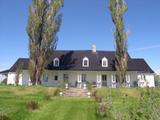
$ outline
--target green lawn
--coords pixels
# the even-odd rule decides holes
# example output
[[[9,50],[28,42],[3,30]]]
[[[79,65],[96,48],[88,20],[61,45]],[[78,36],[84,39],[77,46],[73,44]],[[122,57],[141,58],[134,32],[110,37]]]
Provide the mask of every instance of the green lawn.
[[[100,97],[106,98],[107,103],[110,103],[111,105],[110,109],[108,109],[108,110],[113,117],[113,118],[117,120],[121,119],[126,120],[159,120],[160,116],[160,88],[124,88],[110,89],[102,88],[97,90],[97,96],[102,96]]]
[[[96,111],[95,106],[96,108],[95,102],[93,99],[83,98],[72,98],[56,97],[52,97],[51,100],[44,100],[44,96],[48,94],[54,94],[55,89],[53,88],[39,87],[24,87],[4,86],[0,86],[0,113],[8,116],[13,119],[10,120],[94,120],[101,119],[96,116]],[[33,111],[29,111],[26,106],[26,102],[33,100],[34,100],[39,102],[40,108],[37,110]]]
[[[96,108],[97,104],[95,100],[91,98],[92,99],[86,98],[69,98],[59,97],[54,95],[56,90],[55,88],[41,87],[40,86],[34,87],[20,87],[0,85],[0,115],[4,114],[8,116],[12,120],[112,120],[111,118],[107,117],[103,119],[97,115],[97,110]],[[148,120],[155,120],[159,117],[158,113],[160,113],[160,88],[148,89],[111,89],[103,88],[97,90],[97,96],[104,97],[107,102],[111,102],[111,109],[107,109],[114,118],[113,120],[119,120],[121,117],[125,120],[136,120],[133,118],[138,118],[141,114],[145,113],[156,117],[149,118]],[[26,104],[30,101],[38,101],[40,107],[38,110],[32,111],[27,109]],[[52,96],[50,101],[43,98],[47,95]],[[137,120],[147,120],[147,117],[142,117]],[[143,98],[144,94],[148,96],[147,99]],[[140,109],[140,113],[136,112]],[[152,100],[153,103],[150,103],[150,100]]]

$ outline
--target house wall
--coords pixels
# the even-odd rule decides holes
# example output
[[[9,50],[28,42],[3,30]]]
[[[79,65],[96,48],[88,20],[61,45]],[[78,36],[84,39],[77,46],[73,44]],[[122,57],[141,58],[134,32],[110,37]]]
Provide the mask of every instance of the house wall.
[[[7,84],[10,84],[15,85],[16,77],[16,73],[14,72],[10,72],[8,73]],[[17,84],[21,85],[24,85],[23,82],[23,73],[19,75],[19,83]]]
[[[153,74],[146,74],[146,78],[147,84],[149,87],[155,87],[155,83],[154,76]]]
[[[3,80],[7,78],[7,76],[2,74],[0,74],[0,83],[4,81]]]
[[[96,83],[97,81],[97,75],[107,75],[107,87],[112,87],[112,84],[111,75],[115,75],[115,72],[107,71],[47,71],[44,73],[48,73],[48,82],[43,82],[42,81],[42,85],[49,86],[56,86],[61,84],[63,80],[63,74],[68,74],[69,76],[69,85],[71,86],[75,86],[78,79],[78,75],[84,74],[88,75],[86,76],[87,81],[91,82],[89,83],[94,83],[92,82]],[[130,75],[130,85],[131,87],[135,87],[135,81],[136,83],[138,79],[137,78],[137,72],[133,71],[134,72],[129,72],[126,74]],[[55,81],[54,78],[55,75],[58,75],[58,81]],[[43,79],[41,80],[43,81]]]
[[[8,75],[7,84],[15,84],[15,80],[16,74],[14,73],[9,72]]]
[[[98,74],[99,76],[103,75],[107,75],[107,87],[113,87],[112,85],[112,81],[111,76],[116,74],[114,73],[116,72],[108,71],[52,71],[46,70],[44,74],[47,74],[48,78],[47,82],[44,77],[43,75],[41,79],[42,81],[42,85],[45,86],[58,86],[63,83],[63,76],[64,74],[68,74],[69,76],[69,85],[72,86],[76,86],[76,83],[78,79],[78,76],[82,74],[86,74],[87,80],[88,81],[91,83],[95,83],[97,82],[97,78]],[[23,70],[22,74],[20,76],[19,81],[19,85],[23,85],[28,86],[26,85],[31,85],[30,79],[29,75],[28,70]],[[135,71],[131,71],[126,73],[130,76],[130,87],[135,87],[135,83],[138,83],[138,75],[141,74]],[[145,77],[149,87],[153,87],[155,86],[154,79],[154,75],[152,74],[145,74],[146,77]],[[14,73],[9,73],[8,76],[7,84],[15,84],[15,78],[16,74]],[[58,76],[58,80],[55,80],[55,76]],[[145,84],[144,88],[146,86]],[[142,87],[144,86],[139,86]]]
[[[154,74],[140,73],[142,74],[138,74],[138,81],[139,79],[138,83],[140,87],[148,87],[146,86],[151,87],[155,87],[155,85]],[[146,77],[143,77],[144,76]]]

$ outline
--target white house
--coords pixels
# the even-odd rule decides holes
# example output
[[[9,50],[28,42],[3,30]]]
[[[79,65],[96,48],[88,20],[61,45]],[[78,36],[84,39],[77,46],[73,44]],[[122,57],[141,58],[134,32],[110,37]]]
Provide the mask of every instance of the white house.
[[[115,52],[113,51],[98,51],[96,50],[96,46],[92,46],[92,50],[56,50],[50,59],[48,64],[41,80],[42,81],[42,85],[47,86],[56,86],[60,85],[64,81],[68,81],[70,87],[82,87],[88,83],[89,82],[100,88],[101,87],[109,87],[116,88],[117,81],[116,80],[116,71],[114,62],[115,60]],[[132,58],[128,55],[129,60],[128,61],[128,69],[126,77],[126,85],[129,87],[147,87],[145,86],[153,87],[155,86],[154,79],[154,72],[145,61],[144,59],[136,59]],[[15,72],[19,65],[22,64],[23,68],[22,72],[19,77],[19,85],[31,85],[30,79],[28,71],[28,67],[29,59],[21,58],[19,58],[13,66],[9,69],[7,84],[15,84],[15,76],[16,76]]]
[[[1,71],[0,74],[0,83],[4,82],[4,84],[7,80],[9,70],[4,70],[6,71]]]

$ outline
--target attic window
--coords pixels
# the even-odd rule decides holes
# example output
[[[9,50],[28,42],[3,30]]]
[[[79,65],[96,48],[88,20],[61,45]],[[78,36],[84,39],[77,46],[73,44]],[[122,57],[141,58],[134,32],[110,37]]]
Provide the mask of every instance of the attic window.
[[[105,56],[102,60],[102,67],[108,67],[108,60]]]
[[[59,67],[59,58],[55,58],[53,62],[53,63],[55,67]]]
[[[89,67],[89,60],[86,56],[84,59],[83,57],[83,67]]]

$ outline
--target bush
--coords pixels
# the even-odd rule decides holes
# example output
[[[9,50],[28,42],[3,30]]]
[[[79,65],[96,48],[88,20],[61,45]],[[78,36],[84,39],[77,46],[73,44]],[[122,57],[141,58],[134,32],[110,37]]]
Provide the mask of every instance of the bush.
[[[96,96],[95,98],[96,102],[101,103],[103,98],[100,96]]]
[[[88,82],[87,83],[87,87],[89,91],[92,91],[93,88],[92,83]]]
[[[44,100],[51,100],[51,96],[49,95],[45,95],[44,98]]]
[[[92,97],[96,98],[97,92],[95,89],[93,92],[92,90]]]
[[[55,91],[55,88],[50,88],[52,87],[48,88],[47,93],[48,96],[54,96],[57,89]]]
[[[0,120],[10,120],[10,118],[8,116],[1,114],[0,115]]]
[[[39,109],[39,105],[37,101],[29,101],[27,104],[27,109],[30,110],[34,110]]]
[[[61,88],[57,88],[54,93],[54,96],[59,96],[59,93],[63,90]]]
[[[111,116],[111,108],[112,106],[109,102],[103,101],[99,103],[97,103],[97,114],[104,118],[107,117],[107,118],[111,118],[112,114]]]

